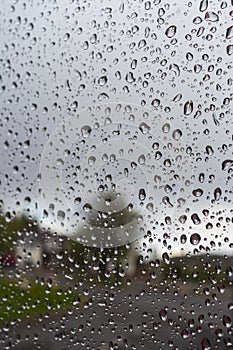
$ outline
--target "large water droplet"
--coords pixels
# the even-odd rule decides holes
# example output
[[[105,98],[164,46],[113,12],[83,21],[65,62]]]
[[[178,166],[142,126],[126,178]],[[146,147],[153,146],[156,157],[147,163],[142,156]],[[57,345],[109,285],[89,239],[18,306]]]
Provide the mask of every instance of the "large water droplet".
[[[201,239],[201,236],[197,233],[195,233],[191,235],[190,238],[190,243],[193,245],[198,245]]]
[[[180,240],[181,244],[185,244],[187,240],[187,236],[184,234],[182,234],[180,238]]]
[[[177,102],[181,100],[182,96],[182,94],[180,93],[178,94],[173,98],[173,102]]]
[[[222,163],[222,170],[226,171],[227,170],[231,167],[233,166],[233,160],[227,159],[228,160],[224,160]]]
[[[194,190],[192,191],[194,192],[192,192],[195,197],[199,197],[202,196],[203,192],[203,190],[199,188]]]
[[[226,33],[226,39],[231,39],[233,36],[233,26],[231,26],[227,28]]]
[[[159,106],[160,104],[160,100],[158,99],[154,99],[151,103],[154,108],[155,106],[155,108]]]
[[[172,134],[172,137],[177,141],[181,138],[182,134],[181,130],[177,129],[175,129]]]
[[[232,324],[231,318],[229,316],[225,315],[223,317],[223,324],[226,328],[230,328]]]
[[[175,25],[171,25],[173,26],[168,27],[165,32],[165,34],[168,38],[172,38],[176,33],[177,27]]]
[[[142,122],[139,126],[140,131],[144,134],[148,134],[150,130],[150,126],[144,122]]]
[[[191,219],[195,225],[199,225],[201,222],[201,221],[197,213],[195,213],[191,215]]]
[[[170,124],[167,123],[162,126],[162,130],[164,133],[168,133],[170,130]]]
[[[168,196],[166,196],[162,198],[162,202],[166,205],[171,208],[172,206],[173,208],[173,205],[170,201],[170,200]]]
[[[163,309],[159,311],[159,315],[161,320],[164,321],[166,321],[168,316],[167,315],[167,311],[164,309]]]
[[[190,115],[192,113],[193,109],[193,102],[194,101],[190,100],[186,102],[184,106],[184,114],[186,115]]]
[[[108,79],[107,80],[107,76],[101,76],[98,80],[98,84],[102,87],[106,84]]]
[[[61,210],[60,209],[57,213],[57,219],[60,221],[64,221],[65,217],[65,212]]]
[[[90,136],[91,132],[91,130],[92,130],[90,126],[83,126],[81,129],[82,136],[85,138],[88,138]]]
[[[202,348],[202,350],[211,350],[211,346],[210,341],[206,338],[202,338],[201,342]]]
[[[226,51],[229,56],[233,54],[233,45],[228,45],[226,49]]]
[[[214,191],[214,197],[215,201],[218,201],[220,198],[222,193],[221,188],[217,187]]]
[[[136,81],[136,80],[132,72],[129,72],[127,73],[125,78],[127,82],[131,84],[132,83]]]
[[[205,19],[206,21],[215,22],[219,21],[219,17],[217,13],[216,15],[216,13],[212,11],[209,11],[205,13]]]
[[[139,192],[139,199],[140,201],[144,201],[146,198],[146,193],[144,189],[140,189]]]
[[[200,11],[203,12],[207,10],[208,6],[208,0],[201,0],[199,8]]]

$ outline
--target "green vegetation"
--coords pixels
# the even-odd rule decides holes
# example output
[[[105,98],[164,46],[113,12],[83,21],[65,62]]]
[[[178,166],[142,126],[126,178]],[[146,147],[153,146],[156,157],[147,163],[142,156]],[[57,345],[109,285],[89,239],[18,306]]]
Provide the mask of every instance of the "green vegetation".
[[[55,312],[59,310],[65,309],[70,306],[75,307],[79,306],[84,301],[77,292],[70,288],[61,290],[58,287],[52,286],[48,283],[43,284],[25,280],[21,282],[15,279],[5,278],[0,278],[0,322],[8,322],[19,319],[24,319],[33,316],[46,314],[48,312]]]

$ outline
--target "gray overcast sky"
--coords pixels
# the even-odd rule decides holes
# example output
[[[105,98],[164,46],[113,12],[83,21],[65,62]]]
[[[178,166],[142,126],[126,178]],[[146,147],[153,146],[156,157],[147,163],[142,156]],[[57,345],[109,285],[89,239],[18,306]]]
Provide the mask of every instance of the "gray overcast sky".
[[[232,83],[231,72],[232,58],[229,54],[232,34],[230,16],[230,1],[225,3],[210,1],[207,8],[200,9],[200,2],[179,1],[169,2],[102,1],[87,1],[36,2],[28,3],[2,1],[0,12],[1,28],[0,34],[1,56],[1,126],[0,133],[2,152],[0,168],[1,196],[5,210],[30,209],[30,214],[40,216],[44,206],[38,191],[40,186],[39,177],[41,156],[47,143],[55,134],[56,146],[51,148],[51,155],[44,155],[52,167],[54,160],[55,148],[66,150],[66,145],[59,144],[59,125],[67,126],[68,120],[74,123],[77,133],[80,126],[75,118],[81,110],[97,104],[113,104],[118,102],[141,105],[142,110],[151,110],[147,121],[155,138],[166,144],[170,142],[176,147],[172,132],[177,128],[183,133],[179,142],[180,151],[188,162],[180,171],[184,171],[181,197],[186,199],[186,203],[172,211],[173,223],[162,227],[165,215],[170,215],[169,208],[162,213],[158,227],[155,231],[156,239],[165,231],[171,233],[172,251],[179,249],[173,240],[180,236],[182,230],[188,234],[199,232],[203,238],[214,241],[222,243],[224,250],[230,252],[229,242],[224,242],[224,237],[230,237],[230,223],[225,218],[232,218],[232,171],[230,167],[223,172],[222,161],[232,158],[232,119],[230,115],[232,98]],[[68,148],[73,147],[77,141],[69,126],[66,131]],[[199,212],[202,224],[194,226],[190,215]],[[221,188],[222,193],[220,199],[213,201],[215,188]],[[54,180],[48,171],[47,192],[53,186]],[[200,187],[203,191],[202,197],[194,197],[192,190]],[[161,131],[162,125],[170,123],[171,129],[167,135]],[[178,217],[186,213],[188,219],[183,225],[178,221]],[[71,205],[62,199],[60,206],[65,211]],[[88,117],[86,123],[94,128],[94,117]],[[157,218],[157,214],[151,216],[149,229]],[[205,174],[204,183],[199,182],[199,173]],[[210,213],[207,218],[200,212],[207,208]],[[119,113],[112,116],[114,122],[119,122]],[[205,225],[212,222],[213,229],[206,230]],[[221,215],[220,228],[214,227]],[[140,144],[142,154],[145,145],[143,139]],[[147,162],[152,166],[153,162],[147,157]],[[31,197],[31,202],[25,201],[25,197]],[[154,122],[156,114],[160,119]],[[42,178],[47,175],[45,169]]]

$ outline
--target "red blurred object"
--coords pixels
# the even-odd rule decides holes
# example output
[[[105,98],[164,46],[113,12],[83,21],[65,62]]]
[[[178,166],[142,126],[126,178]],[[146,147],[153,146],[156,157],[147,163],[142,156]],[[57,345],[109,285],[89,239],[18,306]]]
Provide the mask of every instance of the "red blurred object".
[[[15,262],[15,257],[13,255],[9,254],[5,254],[2,256],[0,256],[0,265],[3,266],[14,266],[16,261]]]

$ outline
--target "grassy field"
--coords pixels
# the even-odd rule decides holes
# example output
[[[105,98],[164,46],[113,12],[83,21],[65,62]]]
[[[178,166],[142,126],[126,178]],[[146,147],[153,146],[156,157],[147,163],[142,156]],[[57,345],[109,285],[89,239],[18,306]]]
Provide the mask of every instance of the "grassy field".
[[[77,307],[83,303],[83,298],[75,291],[71,289],[60,289],[57,287],[46,284],[42,285],[33,281],[23,280],[22,282],[15,279],[0,277],[0,323],[14,321],[18,319],[22,320],[28,318],[65,309],[69,307]]]

